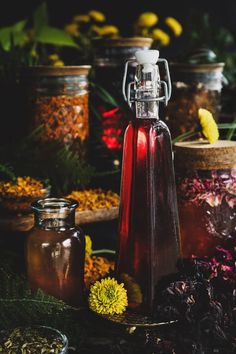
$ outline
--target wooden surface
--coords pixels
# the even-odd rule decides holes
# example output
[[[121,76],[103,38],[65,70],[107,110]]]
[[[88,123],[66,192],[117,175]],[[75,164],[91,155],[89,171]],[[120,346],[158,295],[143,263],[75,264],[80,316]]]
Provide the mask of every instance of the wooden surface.
[[[118,218],[118,213],[119,209],[118,207],[114,207],[109,209],[103,209],[91,210],[76,212],[75,220],[77,225],[81,225],[96,222],[106,221],[113,220]],[[17,215],[5,216],[0,216],[0,230],[5,231],[29,231],[33,227],[34,223],[34,214],[15,214]]]

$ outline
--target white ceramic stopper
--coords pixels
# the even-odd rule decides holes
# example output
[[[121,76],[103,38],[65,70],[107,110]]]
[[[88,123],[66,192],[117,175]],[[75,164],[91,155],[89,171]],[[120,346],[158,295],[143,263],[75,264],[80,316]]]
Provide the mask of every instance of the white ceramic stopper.
[[[159,51],[157,50],[140,50],[135,53],[135,55],[136,59],[138,63],[138,64],[143,65],[143,67],[142,71],[145,73],[151,72],[153,69],[153,65],[155,65],[156,64],[159,57]]]

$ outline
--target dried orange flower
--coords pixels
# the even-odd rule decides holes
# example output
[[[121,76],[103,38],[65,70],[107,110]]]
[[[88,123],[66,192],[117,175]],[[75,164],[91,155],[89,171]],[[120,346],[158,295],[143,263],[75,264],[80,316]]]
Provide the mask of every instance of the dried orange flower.
[[[40,197],[45,191],[45,189],[42,182],[28,176],[26,177],[17,177],[16,182],[8,181],[10,182],[1,181],[0,184],[0,193],[2,196],[15,197],[29,197],[27,196]]]
[[[74,199],[79,202],[79,205],[77,209],[78,211],[89,210],[103,209],[106,208],[108,209],[114,207],[118,207],[119,205],[120,199],[118,194],[111,191],[105,191],[101,189],[88,189],[90,190],[78,191],[74,191],[66,197]]]

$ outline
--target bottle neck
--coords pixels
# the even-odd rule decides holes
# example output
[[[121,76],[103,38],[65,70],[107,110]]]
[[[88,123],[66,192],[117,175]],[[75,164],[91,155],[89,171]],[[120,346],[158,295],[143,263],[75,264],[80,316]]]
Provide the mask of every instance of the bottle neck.
[[[135,100],[136,117],[146,119],[152,118],[153,119],[159,119],[159,101],[156,100],[157,97],[159,97],[160,89],[160,78],[159,71],[157,65],[148,64],[148,66],[138,65],[136,69],[135,84],[135,96],[136,102]]]
[[[54,230],[63,229],[67,229],[71,228],[75,226],[75,211],[78,204],[77,202],[71,199],[61,198],[46,198],[33,203],[32,207],[35,213],[35,226],[40,228]]]

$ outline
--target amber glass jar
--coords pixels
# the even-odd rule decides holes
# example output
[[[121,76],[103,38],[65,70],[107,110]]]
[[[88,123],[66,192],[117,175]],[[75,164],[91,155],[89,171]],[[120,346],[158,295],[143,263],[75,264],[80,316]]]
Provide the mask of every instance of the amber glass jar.
[[[177,185],[179,212],[182,252],[184,257],[199,256],[209,256],[213,254],[216,246],[221,246],[226,247],[236,245],[236,142],[222,140],[212,144],[198,141],[175,143],[175,154],[177,181]]]
[[[78,203],[71,199],[58,198],[46,198],[31,204],[35,214],[35,225],[28,235],[26,246],[26,260],[28,280],[33,289],[41,288],[46,292],[60,299],[73,306],[78,306],[83,303],[84,281],[85,240],[83,232],[79,227],[75,226],[75,210]]]
[[[66,66],[62,67],[44,66],[37,66],[24,69],[21,76],[21,83],[24,88],[27,95],[26,109],[28,117],[28,124],[30,131],[40,126],[44,127],[41,141],[46,142],[50,140],[54,140],[63,139],[65,143],[71,144],[74,140],[79,138],[82,142],[86,140],[89,132],[88,109],[88,74],[91,66]]]
[[[220,102],[223,79],[223,73],[224,63],[196,64],[188,64],[172,63],[171,67],[172,85],[172,98],[167,108],[166,117],[166,121],[170,129],[173,138],[188,131],[193,130],[198,127],[198,108],[204,108],[212,112],[213,116],[217,121],[219,115],[221,106]]]

